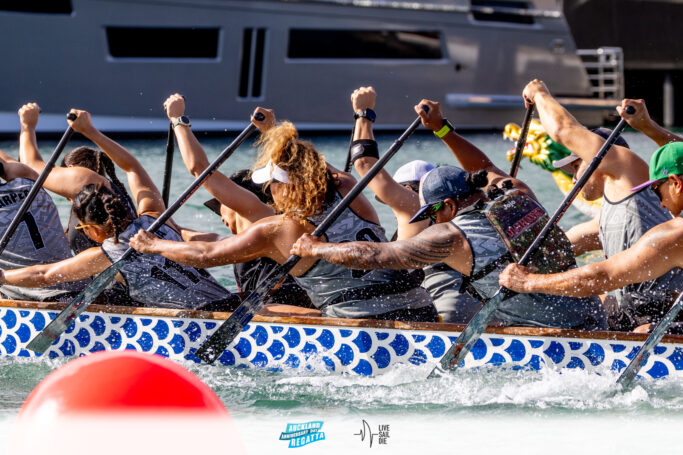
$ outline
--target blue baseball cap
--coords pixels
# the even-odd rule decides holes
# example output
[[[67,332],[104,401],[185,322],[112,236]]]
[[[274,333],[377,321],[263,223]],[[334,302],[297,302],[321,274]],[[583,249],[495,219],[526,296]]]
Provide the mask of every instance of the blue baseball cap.
[[[427,219],[428,215],[427,211],[433,205],[443,201],[448,198],[454,199],[460,196],[470,194],[472,189],[467,182],[467,172],[460,168],[455,166],[441,166],[430,171],[424,175],[420,183],[419,194],[422,206],[409,222],[412,223]]]

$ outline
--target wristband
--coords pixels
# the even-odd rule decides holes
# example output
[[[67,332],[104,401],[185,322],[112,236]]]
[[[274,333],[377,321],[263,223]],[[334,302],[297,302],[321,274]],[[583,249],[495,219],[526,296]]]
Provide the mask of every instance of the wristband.
[[[372,157],[378,159],[379,157],[377,142],[373,140],[367,139],[362,139],[353,142],[350,148],[351,163],[353,164],[357,159],[364,157]]]
[[[369,108],[357,111],[354,115],[354,120],[357,120],[359,118],[365,118],[369,120],[370,122],[374,123],[376,119],[376,113],[371,109]]]
[[[451,123],[446,119],[444,117],[443,121],[443,125],[441,129],[437,131],[434,131],[434,134],[440,139],[450,132],[454,131],[455,129]]]

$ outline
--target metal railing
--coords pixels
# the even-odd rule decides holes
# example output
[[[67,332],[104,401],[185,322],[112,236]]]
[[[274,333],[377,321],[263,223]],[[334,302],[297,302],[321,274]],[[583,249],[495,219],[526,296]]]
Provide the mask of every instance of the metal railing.
[[[623,51],[621,47],[602,47],[597,49],[580,49],[576,52],[582,60],[592,86],[594,97],[602,99],[615,99],[620,100],[624,98],[624,74]]]

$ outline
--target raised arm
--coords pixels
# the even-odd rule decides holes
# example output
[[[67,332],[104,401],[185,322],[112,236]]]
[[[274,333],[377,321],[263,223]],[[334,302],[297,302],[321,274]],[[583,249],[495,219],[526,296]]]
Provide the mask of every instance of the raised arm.
[[[536,198],[533,192],[525,183],[518,179],[513,178],[493,164],[486,154],[474,145],[452,130],[443,136],[441,139],[457,159],[461,167],[466,171],[472,173],[485,169],[488,173],[489,185],[496,185],[503,180],[511,179],[513,183],[513,186],[523,191],[535,199]],[[424,126],[434,132],[440,131],[444,126],[444,119],[438,102],[423,99],[419,104],[414,107],[415,110],[421,118]],[[423,105],[429,106],[429,110],[426,113],[422,108]]]
[[[21,163],[19,163],[1,150],[0,151],[0,163],[2,166],[2,173],[1,177],[8,181],[18,178],[24,178],[34,180],[38,179],[38,174],[33,170],[27,166]]]
[[[617,107],[618,114],[626,120],[631,127],[642,132],[661,147],[671,142],[678,142],[683,141],[683,137],[677,135],[665,129],[659,125],[650,117],[644,100],[640,99],[624,99],[621,105]],[[629,114],[625,112],[626,106],[632,106],[635,110],[635,114]]]
[[[260,201],[256,195],[234,183],[226,176],[219,171],[215,171],[205,182],[204,186],[218,201],[234,210],[249,221],[254,222],[274,214],[274,209]],[[177,122],[174,131],[183,160],[189,172],[197,178],[209,165],[209,161],[205,152],[188,125]],[[185,114],[185,100],[180,94],[174,94],[163,103],[170,121],[174,122]],[[272,111],[258,108],[255,112],[261,112],[267,117],[263,122],[252,121],[256,125],[265,130],[273,126],[275,121]]]
[[[162,213],[165,209],[161,194],[149,175],[135,157],[119,144],[103,134],[93,126],[89,112],[72,108],[71,112],[77,115],[76,121],[68,121],[75,131],[79,132],[97,145],[105,153],[109,156],[114,163],[126,173],[130,189],[138,208],[138,215],[146,214],[156,216]]]
[[[588,163],[595,157],[605,141],[602,137],[590,131],[580,124],[558,101],[553,98],[545,84],[539,80],[532,80],[524,89],[523,95],[526,99],[535,104],[542,125],[547,134],[556,142],[564,146],[583,160]],[[646,162],[628,149],[621,146],[613,145],[609,152],[604,157],[598,168],[602,172],[608,175],[615,181],[623,182],[622,188],[628,190],[647,180],[648,176],[647,172],[648,166]]]
[[[86,250],[73,257],[55,263],[39,265],[0,272],[0,284],[5,284],[24,287],[41,287],[76,281],[90,277],[103,271],[112,264],[100,247],[94,247]]]
[[[522,293],[539,293],[577,297],[584,297],[602,294],[606,292],[621,288],[629,284],[652,280],[661,276],[673,268],[683,266],[683,219],[677,218],[651,229],[644,235],[629,249],[621,252],[602,262],[591,264],[562,273],[545,275],[530,273],[529,269],[515,264],[510,264],[500,275],[500,284],[512,290]]]
[[[81,167],[66,167],[54,166],[48,175],[43,185],[47,189],[71,200],[80,192],[83,187],[89,184],[104,183],[106,179],[92,170]],[[28,103],[18,110],[21,126],[19,154],[20,161],[28,166],[37,173],[41,173],[46,165],[38,149],[35,131],[39,116],[40,108],[36,103]]]
[[[331,263],[354,269],[407,269],[422,268],[433,263],[444,262],[462,273],[469,275],[472,263],[472,257],[467,241],[462,232],[450,223],[442,223],[428,228],[416,236],[408,239],[391,242],[362,242],[328,243],[319,238],[304,234],[293,246],[290,252],[303,257],[322,259]]]
[[[419,200],[417,193],[404,187],[396,182],[386,170],[382,169],[368,185],[373,192],[380,200],[391,208],[398,222],[398,239],[410,238],[420,232],[428,226],[428,222],[409,224],[410,220],[420,207]],[[352,148],[353,152],[352,159],[354,167],[361,177],[365,176],[378,160],[378,153],[372,127],[373,122],[366,117],[360,117],[356,118]],[[373,87],[361,87],[353,92],[351,96],[353,111],[357,112],[375,108],[376,93]]]

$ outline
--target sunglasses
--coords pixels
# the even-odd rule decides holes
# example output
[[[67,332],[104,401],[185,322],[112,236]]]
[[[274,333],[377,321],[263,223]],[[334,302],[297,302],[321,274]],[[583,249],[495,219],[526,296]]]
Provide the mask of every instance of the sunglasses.
[[[444,206],[444,202],[443,201],[437,203],[433,205],[426,211],[429,218],[434,222],[436,222],[436,212],[437,212]]]
[[[667,177],[656,182],[651,185],[652,190],[656,193],[659,198],[661,199],[661,195],[659,191],[659,189],[668,179]]]

